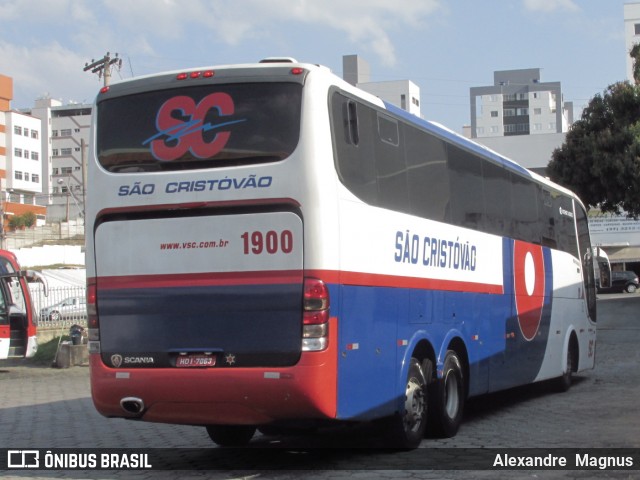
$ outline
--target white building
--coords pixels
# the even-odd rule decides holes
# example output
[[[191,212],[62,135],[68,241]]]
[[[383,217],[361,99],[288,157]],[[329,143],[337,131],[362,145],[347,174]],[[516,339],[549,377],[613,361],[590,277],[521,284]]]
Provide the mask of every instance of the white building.
[[[637,3],[628,3],[624,5],[624,29],[626,53],[626,77],[630,82],[634,83],[633,74],[633,61],[629,54],[634,45],[640,41],[640,3],[636,2]]]
[[[83,215],[84,207],[84,168],[90,135],[91,112],[92,106],[88,104],[76,104],[62,105],[59,101],[49,98],[37,99],[31,114],[41,120],[43,127],[43,153],[49,160],[46,164],[43,174],[47,180],[44,184],[44,193],[50,198],[47,213],[49,219],[54,221],[78,218]]]
[[[573,122],[573,102],[563,102],[560,82],[540,82],[540,68],[514,70],[494,71],[494,84],[490,86],[472,87],[470,91],[471,125],[470,133],[472,138],[552,134],[566,132]]]
[[[41,122],[38,118],[16,111],[8,111],[4,113],[6,129],[5,135],[6,145],[6,167],[7,173],[5,186],[10,195],[12,201],[32,205],[36,205],[36,199],[43,191],[43,157],[41,147]]]
[[[343,58],[343,79],[346,81],[359,88],[415,115],[421,118],[420,99],[420,88],[410,80],[405,80],[374,82],[370,82],[370,69],[368,63],[360,58],[356,55],[345,55]]]

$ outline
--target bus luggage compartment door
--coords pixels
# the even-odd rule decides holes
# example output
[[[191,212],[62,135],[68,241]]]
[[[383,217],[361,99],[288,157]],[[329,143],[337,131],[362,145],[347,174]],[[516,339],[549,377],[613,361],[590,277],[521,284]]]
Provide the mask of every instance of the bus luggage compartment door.
[[[97,290],[97,310],[99,322],[102,359],[110,367],[197,367],[284,366],[296,364],[300,356],[302,332],[303,248],[303,231],[301,218],[295,212],[278,212],[225,215],[199,215],[172,217],[116,219],[99,223],[95,235]]]

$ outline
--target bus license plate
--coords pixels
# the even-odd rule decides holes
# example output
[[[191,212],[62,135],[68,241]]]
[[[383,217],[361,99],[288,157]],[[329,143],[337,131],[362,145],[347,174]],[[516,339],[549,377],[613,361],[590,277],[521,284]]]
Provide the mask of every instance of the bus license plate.
[[[207,355],[185,355],[183,356],[178,356],[176,359],[176,367],[182,368],[193,367],[210,367],[215,366],[216,362],[215,356]]]

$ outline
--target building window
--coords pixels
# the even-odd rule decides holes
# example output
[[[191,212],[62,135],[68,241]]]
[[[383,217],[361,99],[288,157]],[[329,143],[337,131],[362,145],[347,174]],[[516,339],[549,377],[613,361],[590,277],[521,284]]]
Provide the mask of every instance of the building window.
[[[504,109],[503,112],[504,117],[509,117],[514,116],[516,115],[516,111],[515,109],[507,108],[508,109]]]
[[[540,108],[534,108],[534,115],[541,115],[542,113],[542,109]]]
[[[22,127],[20,126],[14,126],[14,134],[19,135],[23,134],[22,133]]]
[[[496,110],[492,111],[491,112],[491,117],[497,118],[498,116],[498,111],[494,111]]]
[[[58,130],[52,130],[52,135],[50,136],[54,137],[58,137],[59,135],[59,134]]]
[[[635,35],[640,35],[640,24],[634,24],[634,27]]]
[[[478,135],[480,135],[484,134],[485,130],[484,127],[477,127],[476,131]]]
[[[14,178],[17,180],[22,180],[23,178],[23,173],[20,171],[15,171],[14,174]]]
[[[31,179],[33,183],[39,183],[39,175],[37,174],[32,174]]]
[[[30,152],[28,150],[24,150],[23,156],[26,160],[27,159],[30,157]]]
[[[14,148],[14,156],[17,157],[22,157],[22,149],[20,148]]]
[[[499,127],[497,126],[491,126],[490,129],[490,133],[495,133],[495,134],[499,133]]]
[[[528,98],[528,97],[527,93],[518,93],[517,95],[517,99],[520,100],[527,100]]]
[[[525,116],[529,115],[528,108],[518,108],[516,111],[516,115],[521,116]]]
[[[542,129],[542,124],[540,123],[534,123],[533,126],[533,130],[536,131],[541,131]]]
[[[29,129],[25,127],[23,130],[23,135],[27,137],[29,136]]]
[[[36,161],[39,160],[39,152],[36,152],[32,151],[31,154],[31,159]]]
[[[63,129],[60,131],[60,135],[63,136],[71,136],[72,134],[72,130],[70,129]]]
[[[34,139],[38,139],[39,137],[39,132],[37,130],[33,130],[32,128],[31,133],[31,138]]]
[[[59,156],[59,150],[57,149],[52,149],[52,156],[56,157]]]
[[[505,123],[504,128],[505,133],[515,133],[516,131],[516,125],[514,124],[506,124]]]
[[[74,131],[75,133],[79,133],[80,131],[80,129],[79,128],[75,128]]]
[[[72,148],[61,148],[61,155],[71,155],[72,153]]]
[[[519,133],[526,133],[530,131],[530,127],[528,123],[518,123],[520,124],[516,124],[516,131]]]
[[[60,172],[62,175],[66,174],[68,175],[72,173],[72,167],[61,167]]]
[[[417,98],[413,97],[412,98],[412,102],[415,106],[419,107],[420,106],[419,101]]]
[[[554,122],[550,122],[549,124],[549,128],[550,130],[554,130],[555,132],[556,128],[556,123]]]

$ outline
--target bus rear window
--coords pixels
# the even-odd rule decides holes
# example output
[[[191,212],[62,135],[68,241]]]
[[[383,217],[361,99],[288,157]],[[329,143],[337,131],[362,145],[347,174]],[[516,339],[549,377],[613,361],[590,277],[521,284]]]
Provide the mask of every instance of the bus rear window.
[[[110,172],[172,171],[279,161],[289,156],[297,146],[299,135],[302,85],[293,83],[251,83],[245,84],[206,85],[146,92],[107,99],[97,103],[97,154],[100,164]]]

